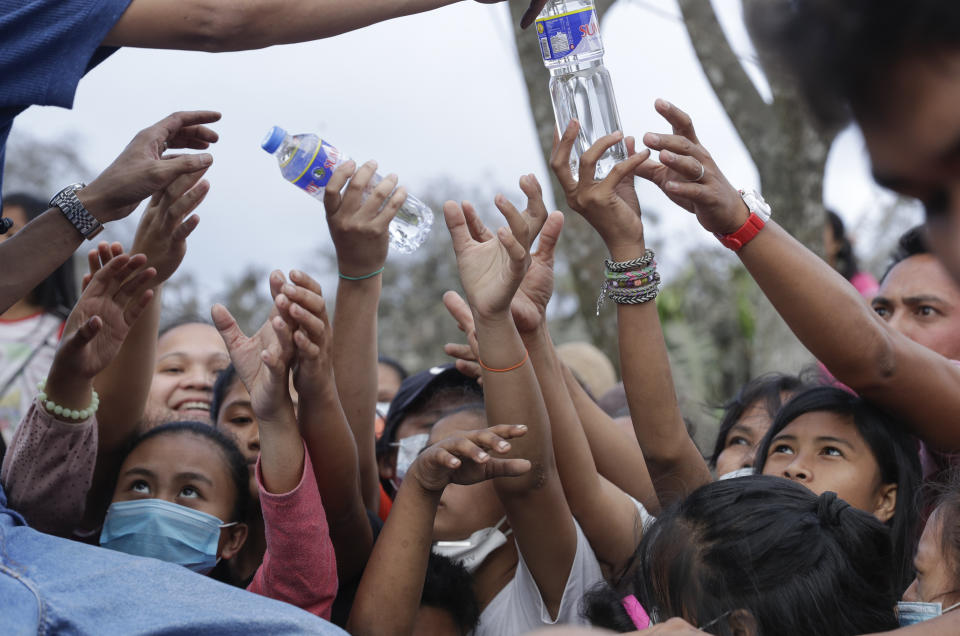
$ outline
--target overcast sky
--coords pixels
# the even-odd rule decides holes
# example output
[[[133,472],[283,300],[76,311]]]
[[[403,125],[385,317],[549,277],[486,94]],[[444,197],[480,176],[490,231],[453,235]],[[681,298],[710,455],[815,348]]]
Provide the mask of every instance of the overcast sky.
[[[16,119],[11,139],[26,134],[47,139],[74,133],[91,167],[104,168],[138,130],[179,109],[216,109],[224,116],[215,126],[222,139],[212,150],[215,161],[207,176],[213,188],[199,211],[201,224],[191,238],[183,269],[192,272],[209,292],[248,262],[286,269],[297,266],[319,245],[330,245],[322,205],[281,179],[274,159],[258,147],[266,131],[276,123],[291,132],[316,132],[357,160],[378,159],[382,173],[396,172],[411,192],[430,198],[425,188],[440,177],[467,185],[495,186],[519,202],[518,176],[530,172],[547,182],[516,54],[507,7],[464,2],[431,13],[393,21],[327,40],[242,53],[214,54],[123,49],[82,80],[73,110],[33,107]],[[612,75],[625,133],[640,137],[645,131],[666,129],[652,105],[655,97],[665,97],[691,113],[701,139],[735,186],[755,187],[757,172],[701,72],[673,0],[620,0],[602,21],[607,63]],[[869,177],[862,140],[852,129],[840,137],[829,160],[825,197],[856,229],[863,215],[877,206],[878,192]],[[684,251],[710,239],[691,216],[673,206],[653,186],[640,185],[641,204],[659,211],[664,221],[648,240],[659,249],[665,279],[682,264]],[[713,0],[736,51],[748,60],[753,53],[743,25],[739,0]],[[747,69],[764,92],[762,75],[748,62]],[[392,252],[387,266],[402,267],[403,257]],[[446,232],[439,209],[434,230]],[[63,175],[65,183],[90,175]],[[543,71],[543,91],[547,90],[548,73]]]

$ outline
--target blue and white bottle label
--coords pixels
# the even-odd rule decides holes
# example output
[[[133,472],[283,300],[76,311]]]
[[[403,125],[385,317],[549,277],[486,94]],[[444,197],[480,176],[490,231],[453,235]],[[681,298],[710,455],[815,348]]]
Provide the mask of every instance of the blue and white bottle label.
[[[593,8],[584,8],[555,16],[537,18],[536,28],[544,61],[555,61],[573,54],[583,54],[603,50],[596,13]]]
[[[341,160],[341,153],[333,146],[321,140],[314,155],[303,171],[290,182],[305,190],[312,195],[323,191]]]

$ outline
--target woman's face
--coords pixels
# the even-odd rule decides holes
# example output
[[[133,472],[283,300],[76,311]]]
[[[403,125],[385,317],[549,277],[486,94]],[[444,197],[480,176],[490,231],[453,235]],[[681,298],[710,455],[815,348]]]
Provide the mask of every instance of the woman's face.
[[[816,494],[832,491],[852,506],[875,515],[883,523],[893,517],[896,501],[896,484],[882,484],[879,466],[870,447],[857,430],[852,417],[824,411],[814,411],[797,417],[772,439],[762,474],[784,477],[801,483]]]
[[[210,422],[209,408],[212,396],[212,389],[217,373],[228,366],[229,358],[221,337],[213,326],[201,323],[189,323],[170,330],[158,339],[156,366],[146,406],[146,420],[154,425],[168,421],[187,420]]]
[[[728,432],[724,448],[718,456],[716,463],[716,475],[722,476],[743,468],[749,468],[753,466],[757,448],[770,426],[771,418],[763,401],[759,400],[753,403],[746,409],[741,417]]]
[[[957,555],[943,553],[942,544],[943,519],[939,508],[929,517],[919,542],[914,562],[916,577],[903,596],[904,601],[940,603],[944,609],[960,602],[960,584],[953,570]]]
[[[249,393],[239,378],[236,378],[225,396],[217,417],[216,428],[233,437],[246,460],[250,473],[250,482],[251,496],[258,499],[259,489],[256,482],[255,467],[260,451],[259,429],[258,422],[252,408]]]
[[[444,489],[437,512],[434,525],[434,540],[462,540],[468,538],[474,531],[494,526],[506,514],[490,480],[467,486],[451,484]],[[460,431],[469,431],[484,428],[485,422],[480,414],[473,412],[461,412],[446,417],[436,422],[430,433],[429,444],[435,443]]]
[[[144,441],[131,452],[121,466],[112,502],[119,502],[146,499],[160,499],[209,514],[224,522],[241,521],[232,518],[238,495],[225,458],[219,448],[207,439],[188,432],[163,434]],[[222,528],[218,556],[229,559],[243,543],[242,539],[235,546],[238,527]],[[243,526],[243,539],[247,529]]]

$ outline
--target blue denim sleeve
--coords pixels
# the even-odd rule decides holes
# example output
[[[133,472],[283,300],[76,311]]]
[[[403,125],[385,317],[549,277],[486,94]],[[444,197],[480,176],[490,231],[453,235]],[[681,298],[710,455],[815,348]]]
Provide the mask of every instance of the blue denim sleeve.
[[[84,74],[115,50],[100,47],[100,43],[123,14],[131,0],[0,0],[0,75],[0,108],[24,108],[31,105],[52,105],[70,108],[78,82]]]
[[[295,634],[346,635],[341,629],[296,607],[229,586],[176,565],[153,559],[137,557],[40,533],[26,526],[17,514],[6,508],[5,495],[0,487],[0,631],[5,634],[186,634],[197,635]]]

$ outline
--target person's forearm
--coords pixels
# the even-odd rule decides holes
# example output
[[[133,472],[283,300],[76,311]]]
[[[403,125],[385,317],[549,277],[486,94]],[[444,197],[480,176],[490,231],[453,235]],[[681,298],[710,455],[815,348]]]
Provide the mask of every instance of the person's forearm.
[[[738,253],[742,262],[783,319],[802,343],[841,381],[858,391],[876,382],[893,364],[893,347],[889,331],[855,288],[830,266],[792,237],[771,220],[760,233]]]
[[[250,0],[240,3],[229,0],[194,0],[176,3],[135,0],[103,41],[105,46],[128,46],[221,52],[258,49],[274,45],[310,41],[338,35],[389,19],[419,13],[452,4],[459,0],[394,0],[387,2],[376,0]],[[154,28],[144,28],[145,22],[155,20]]]
[[[499,490],[521,493],[530,489],[548,473],[555,474],[556,470],[549,433],[547,414],[532,365],[524,360],[527,353],[509,312],[493,318],[475,317],[476,336],[478,341],[479,357],[483,367],[482,374],[488,427],[503,424],[526,424],[529,429],[527,435],[512,442],[511,456],[528,459],[534,467],[529,474],[521,478],[498,479],[493,481]],[[515,366],[524,361],[519,367],[504,372],[492,371],[487,369],[507,369]]]
[[[425,491],[415,479],[405,479],[401,486],[386,523],[381,532],[356,594],[346,629],[356,636],[408,636],[412,634],[418,611],[432,543],[434,521],[442,493]]]
[[[5,311],[31,291],[71,257],[82,241],[81,235],[65,217],[59,208],[51,208],[26,225],[12,237],[0,244],[0,293],[0,313]]]
[[[299,412],[301,433],[307,446],[326,513],[332,541],[337,555],[338,575],[342,581],[351,582],[361,573],[369,557],[373,542],[372,534],[361,495],[356,446],[339,401],[331,385],[329,390],[313,393],[306,391],[300,393]]]
[[[572,399],[599,473],[622,490],[640,502],[653,515],[659,514],[660,504],[653,486],[643,453],[634,433],[625,434],[613,419],[603,411],[585,391],[568,367],[563,365],[563,380]]]
[[[304,468],[304,456],[303,445],[291,405],[267,416],[258,414],[260,449],[260,468],[264,489],[273,494],[283,494],[293,491],[301,481]]]
[[[661,505],[665,506],[671,502],[684,496],[712,479],[703,457],[687,433],[678,404],[665,343],[654,301],[635,305],[617,304],[620,355],[623,380],[634,428]],[[642,243],[629,248],[621,248],[611,255],[615,261],[624,261],[642,257],[645,248]]]
[[[363,501],[367,509],[374,511],[378,510],[380,489],[375,447],[375,425],[378,375],[377,316],[382,276],[375,276],[361,281],[339,281],[333,326],[335,334],[332,342],[334,370],[339,398],[355,442],[360,474]]]

